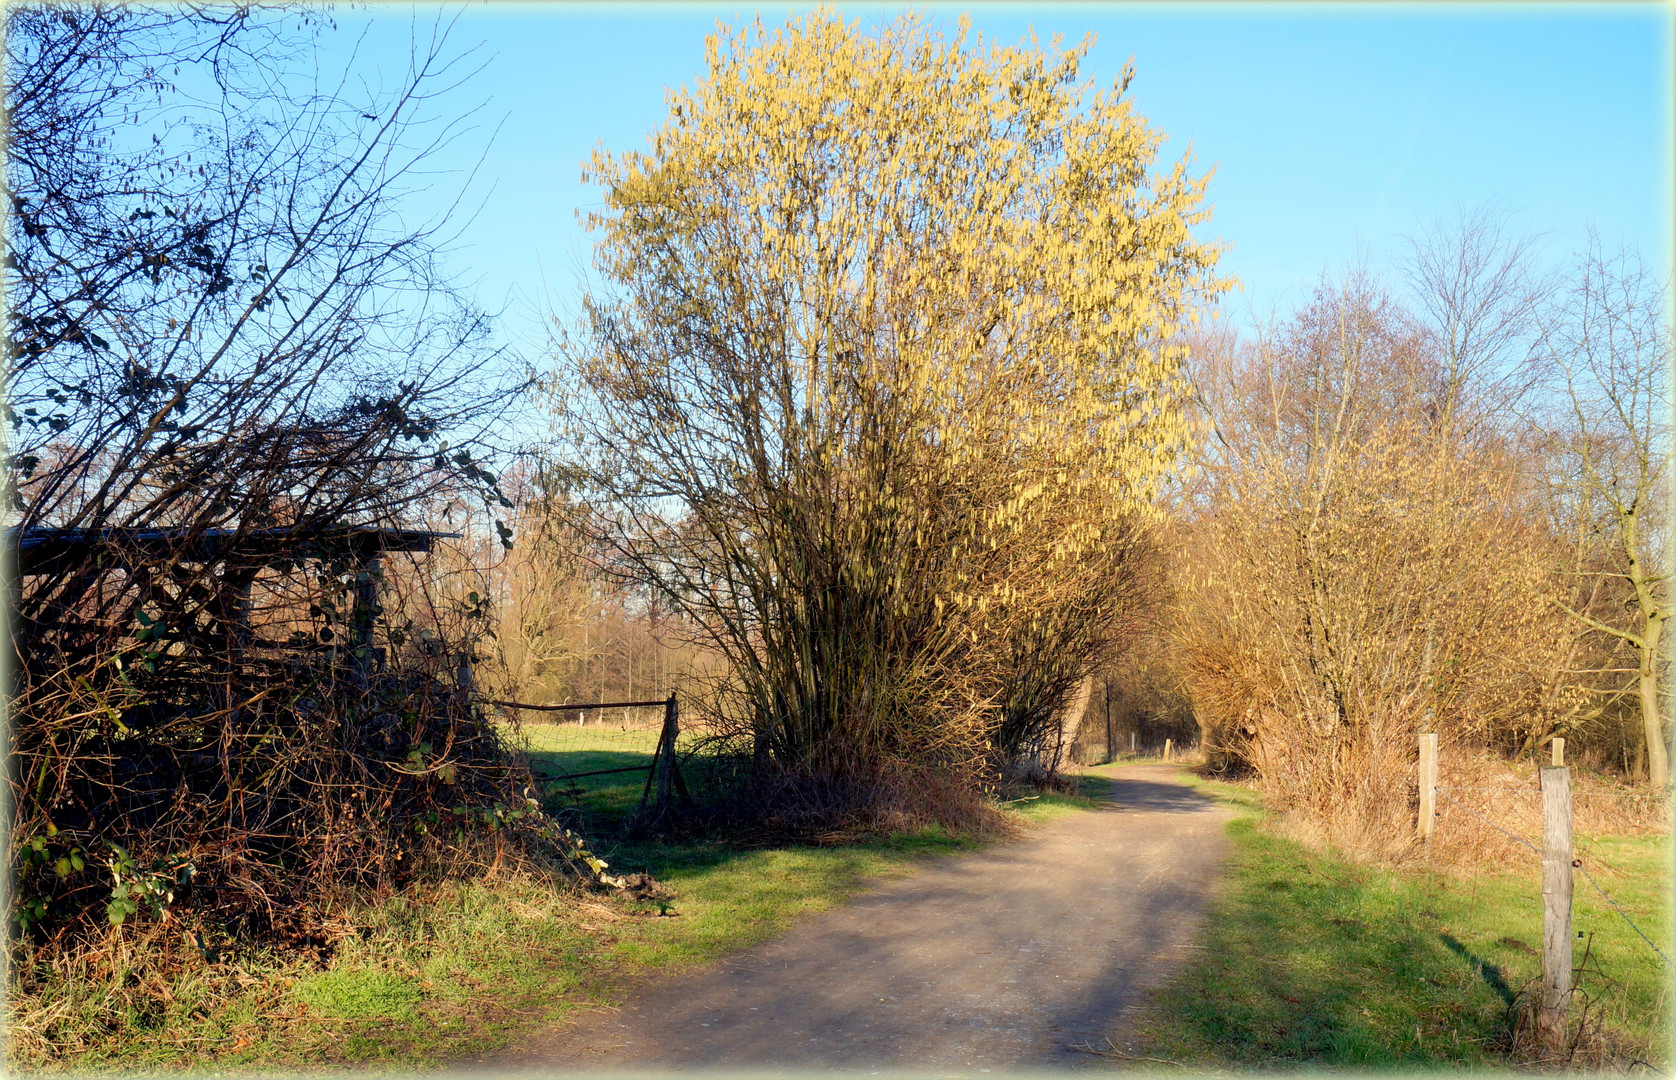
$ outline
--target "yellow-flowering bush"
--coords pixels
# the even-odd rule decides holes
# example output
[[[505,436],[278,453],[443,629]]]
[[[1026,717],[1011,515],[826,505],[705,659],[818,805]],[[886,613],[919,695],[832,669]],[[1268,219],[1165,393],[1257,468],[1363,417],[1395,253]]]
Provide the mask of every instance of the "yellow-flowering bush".
[[[990,751],[1031,656],[1072,661],[1042,686],[1063,698],[1134,599],[1137,548],[1155,492],[1189,442],[1182,338],[1198,304],[1225,285],[1212,275],[1217,249],[1193,237],[1205,183],[1182,162],[1154,171],[1162,136],[1135,114],[1120,83],[1100,92],[1076,80],[1088,43],[1072,49],[968,41],[965,22],[948,38],[909,15],[870,35],[822,10],[772,30],[758,24],[710,39],[708,77],[669,96],[669,118],[644,152],[596,153],[587,174],[603,188],[603,207],[592,217],[601,283],[562,342],[554,386],[565,399],[569,435],[622,571],[654,587],[693,617],[732,664],[730,717],[751,734],[757,753],[794,770],[825,774],[887,761],[974,763]]]

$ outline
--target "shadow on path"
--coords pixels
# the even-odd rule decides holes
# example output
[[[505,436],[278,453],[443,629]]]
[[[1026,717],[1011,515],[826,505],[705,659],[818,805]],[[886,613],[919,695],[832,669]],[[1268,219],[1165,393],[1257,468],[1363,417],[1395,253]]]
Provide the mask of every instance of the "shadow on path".
[[[1209,798],[1179,782],[1170,780],[1118,775],[1111,777],[1111,798],[1115,809],[1165,813],[1198,813],[1214,807]],[[1143,769],[1150,766],[1136,766]]]

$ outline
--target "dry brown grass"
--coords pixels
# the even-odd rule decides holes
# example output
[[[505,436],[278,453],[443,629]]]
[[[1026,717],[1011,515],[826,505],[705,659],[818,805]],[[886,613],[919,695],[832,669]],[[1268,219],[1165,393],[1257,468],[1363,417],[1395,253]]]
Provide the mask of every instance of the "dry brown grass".
[[[1421,843],[1415,833],[1419,789],[1410,769],[1406,813],[1394,809],[1378,817],[1350,814],[1334,818],[1299,807],[1279,815],[1273,826],[1277,833],[1318,848],[1329,848],[1382,866],[1402,866],[1421,862],[1436,868],[1471,874],[1489,869],[1540,872],[1536,854],[1519,839],[1540,850],[1543,827],[1537,764],[1507,760],[1483,749],[1459,748],[1440,754],[1438,816],[1431,842]],[[1587,852],[1593,838],[1613,836],[1664,836],[1672,831],[1670,796],[1605,775],[1572,769],[1574,832],[1579,853]],[[1615,873],[1610,866],[1591,860],[1590,869],[1605,880]]]
[[[1438,819],[1429,851],[1409,845],[1435,864],[1469,871],[1491,866],[1536,866],[1530,851],[1511,837],[1518,836],[1540,849],[1543,827],[1537,764],[1527,761],[1508,761],[1490,753],[1463,749],[1440,757]],[[1574,831],[1581,849],[1593,837],[1614,835],[1645,836],[1668,835],[1671,830],[1671,802],[1669,796],[1647,787],[1623,783],[1614,777],[1572,768]]]

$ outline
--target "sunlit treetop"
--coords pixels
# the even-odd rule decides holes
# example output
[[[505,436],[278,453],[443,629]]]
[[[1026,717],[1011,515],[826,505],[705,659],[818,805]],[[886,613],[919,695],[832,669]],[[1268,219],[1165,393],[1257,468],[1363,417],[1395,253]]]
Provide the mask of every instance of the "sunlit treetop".
[[[1155,169],[1163,136],[1137,115],[1125,95],[1132,71],[1104,90],[1077,79],[1091,40],[1069,49],[1031,39],[1012,47],[969,37],[964,18],[947,37],[914,14],[869,33],[820,9],[783,26],[724,29],[707,41],[708,77],[668,95],[669,116],[644,152],[596,152],[584,175],[604,189],[603,209],[584,219],[597,235],[596,261],[608,288],[589,300],[593,344],[588,377],[621,407],[653,408],[723,443],[749,424],[771,429],[775,447],[829,455],[851,452],[864,414],[888,401],[899,443],[934,449],[943,480],[964,483],[993,528],[1018,530],[1050,502],[1073,500],[1125,513],[1149,503],[1192,435],[1185,415],[1185,331],[1228,282],[1214,276],[1219,245],[1194,238],[1208,176],[1192,176],[1187,158]],[[1097,543],[1103,511],[1068,531],[1063,544]]]

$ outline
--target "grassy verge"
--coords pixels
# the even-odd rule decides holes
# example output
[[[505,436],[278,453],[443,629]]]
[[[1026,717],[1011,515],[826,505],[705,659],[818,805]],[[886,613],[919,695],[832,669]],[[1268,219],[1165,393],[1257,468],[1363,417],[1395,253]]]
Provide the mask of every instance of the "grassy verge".
[[[1540,874],[1534,855],[1511,845],[1503,863],[1470,876],[1421,870],[1388,871],[1359,865],[1270,832],[1255,794],[1241,787],[1201,782],[1200,786],[1238,811],[1229,828],[1233,856],[1194,959],[1155,995],[1144,1028],[1148,1055],[1203,1067],[1349,1066],[1405,1069],[1503,1064],[1514,1000],[1540,976],[1541,921]],[[1669,1061],[1669,973],[1659,958],[1578,874],[1574,912],[1577,963],[1589,958],[1579,980],[1607,1048],[1621,1063],[1639,1058],[1659,1066]],[[1668,839],[1596,836],[1577,845],[1599,883],[1654,942],[1668,942],[1671,928],[1671,870]]]
[[[634,901],[621,895],[587,894],[519,875],[488,882],[454,883],[343,914],[345,933],[325,971],[294,957],[254,955],[208,964],[183,935],[158,926],[130,930],[101,961],[100,974],[41,971],[15,982],[8,1004],[8,1071],[84,1072],[245,1071],[379,1064],[410,1069],[444,1065],[506,1044],[520,1033],[584,1005],[618,1001],[636,975],[698,964],[769,938],[801,916],[826,909],[866,888],[870,880],[908,872],[923,859],[975,848],[977,842],[932,829],[845,846],[742,850],[715,845],[621,845],[608,853],[615,872],[650,872],[673,892],[665,901]],[[1092,806],[1100,780],[1089,780],[1087,795],[1049,795],[1012,804],[1011,810],[1024,825]]]

